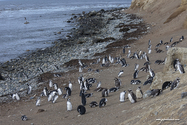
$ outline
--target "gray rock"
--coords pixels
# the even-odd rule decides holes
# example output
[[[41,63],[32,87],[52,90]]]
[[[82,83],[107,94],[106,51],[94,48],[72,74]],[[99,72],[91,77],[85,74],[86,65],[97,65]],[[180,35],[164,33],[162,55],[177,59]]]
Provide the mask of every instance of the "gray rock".
[[[187,92],[183,92],[182,94],[181,92],[181,98],[183,98],[187,96]]]
[[[150,96],[151,95],[151,91],[149,90],[148,90],[144,92],[143,97],[144,99]]]

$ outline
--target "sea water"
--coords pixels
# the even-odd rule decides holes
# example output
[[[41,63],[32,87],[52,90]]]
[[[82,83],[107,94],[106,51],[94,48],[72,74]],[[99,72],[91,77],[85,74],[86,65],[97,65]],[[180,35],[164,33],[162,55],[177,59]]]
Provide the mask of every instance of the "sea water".
[[[74,27],[75,27],[73,23],[66,23],[72,16],[72,14],[79,14],[83,11],[87,12],[95,10],[96,11],[102,9],[108,10],[108,9],[124,7],[129,7],[131,3],[131,0],[0,0],[0,62],[4,62],[16,58],[20,55],[29,51],[32,51],[41,48],[45,48],[51,46],[54,41],[61,38],[64,38],[69,31]],[[56,33],[61,31],[61,34]],[[29,22],[28,25],[24,23]]]

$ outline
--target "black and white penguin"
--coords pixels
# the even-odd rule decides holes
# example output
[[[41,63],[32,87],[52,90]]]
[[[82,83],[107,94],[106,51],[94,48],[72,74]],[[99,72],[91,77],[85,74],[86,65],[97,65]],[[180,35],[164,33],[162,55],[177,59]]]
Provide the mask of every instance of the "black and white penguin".
[[[62,95],[63,93],[61,88],[59,88],[57,89],[58,95]]]
[[[107,97],[109,93],[108,89],[104,89],[102,92],[102,97]]]
[[[120,93],[120,97],[119,98],[120,102],[124,102],[125,101],[125,97],[126,91],[124,91]]]
[[[107,100],[108,99],[104,98],[100,100],[99,107],[100,108],[106,105]]]
[[[130,58],[131,52],[131,50],[128,50],[127,58]]]
[[[39,96],[36,102],[36,106],[40,106],[40,105],[41,100]]]
[[[138,102],[136,100],[136,96],[130,88],[128,91],[128,99],[129,99],[131,103],[133,103]]]
[[[72,84],[70,80],[69,82],[69,87],[71,90],[72,92]]]
[[[162,91],[170,87],[172,83],[172,81],[167,81],[163,83],[162,87]]]
[[[31,94],[32,90],[32,86],[28,84],[26,85],[28,85],[27,94]]]
[[[12,99],[20,100],[20,96],[16,93],[12,95]]]
[[[153,77],[149,76],[147,80],[144,82],[143,86],[148,84],[152,84],[153,80]]]
[[[49,93],[47,87],[44,87],[43,92],[44,96],[48,96]]]
[[[173,62],[175,62],[174,67],[175,65],[175,71],[178,70],[180,70],[178,71],[182,74],[185,73],[183,66],[179,61],[179,59],[177,59]]]
[[[109,89],[109,92],[117,92],[115,91],[119,90],[119,88],[113,87]]]
[[[180,78],[179,77],[172,82],[170,90],[172,90],[176,88],[177,88],[178,84],[179,86]]]
[[[162,91],[161,89],[152,89],[151,92],[150,96],[154,97],[159,95]]]
[[[49,80],[49,87],[52,88],[53,86],[52,80]]]
[[[131,84],[137,85],[141,84],[141,81],[139,80],[131,80]]]
[[[156,48],[160,47],[163,43],[163,41],[161,39],[160,42],[155,46]]]
[[[96,83],[96,79],[94,78],[88,78],[88,82],[91,83]]]
[[[101,86],[101,82],[100,81],[97,85],[97,89],[98,88]]]
[[[67,94],[63,94],[62,97],[63,98],[65,99],[69,97],[68,96]]]
[[[84,95],[86,96],[84,97],[88,98],[94,95],[92,94],[94,93],[89,93]]]
[[[121,80],[117,78],[113,79],[115,80],[115,86],[116,88],[120,88],[121,84]]]
[[[85,106],[86,104],[86,100],[85,95],[86,94],[82,93],[81,98],[82,105]]]
[[[143,91],[142,93],[141,87],[138,87],[136,90],[136,97],[139,99],[143,97]]]
[[[53,85],[55,90],[59,89],[58,88],[58,86],[55,82]]]
[[[86,110],[86,109],[83,105],[79,105],[77,108],[77,110],[81,115],[85,114]]]
[[[59,96],[56,94],[55,95],[53,98],[52,104],[53,103],[55,103]]]
[[[22,121],[24,121],[28,120],[27,116],[26,115],[22,115],[24,116],[21,116]]]
[[[72,105],[69,98],[67,100],[67,111],[71,111],[72,109]]]
[[[118,77],[120,77],[124,72],[122,69],[118,74]]]
[[[65,89],[67,94],[69,95],[67,96],[71,96],[71,89],[68,87],[63,88]]]
[[[92,101],[89,105],[92,109],[92,107],[97,107],[98,105],[96,101]]]
[[[136,70],[133,75],[133,77],[135,80],[138,76],[138,74],[139,70]]]
[[[126,67],[127,65],[125,58],[123,58],[120,60],[120,65],[121,63],[122,67]]]
[[[50,92],[50,93],[48,97],[48,101],[52,101],[54,96],[55,96],[56,92],[57,91],[54,91]]]
[[[100,92],[104,90],[105,89],[107,88],[99,87],[98,89],[97,87],[94,91]]]
[[[184,40],[184,36],[180,36],[182,37],[178,40],[180,41]]]

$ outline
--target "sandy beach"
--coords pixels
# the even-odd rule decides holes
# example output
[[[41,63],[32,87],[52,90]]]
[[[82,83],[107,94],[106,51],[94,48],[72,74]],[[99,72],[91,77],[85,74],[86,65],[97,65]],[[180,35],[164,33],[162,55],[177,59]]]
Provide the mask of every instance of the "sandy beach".
[[[81,74],[77,68],[68,72],[49,73],[42,74],[40,77],[44,83],[39,86],[41,87],[33,92],[29,97],[36,95],[34,99],[23,98],[19,101],[12,101],[0,104],[0,125],[20,125],[24,124],[39,125],[50,125],[54,124],[71,125],[114,125],[118,124],[125,125],[141,125],[147,124],[154,125],[161,124],[159,125],[172,124],[186,124],[187,119],[186,116],[187,111],[186,108],[186,98],[181,99],[181,93],[187,91],[185,79],[185,74],[175,73],[177,74],[163,74],[170,77],[167,78],[173,80],[178,76],[182,79],[177,89],[171,91],[168,89],[164,91],[158,96],[152,98],[150,97],[143,99],[137,99],[137,102],[132,104],[127,98],[127,89],[132,89],[134,94],[138,86],[141,86],[143,92],[150,89],[150,85],[143,86],[143,84],[146,80],[149,74],[145,72],[139,72],[137,80],[138,79],[142,81],[142,85],[131,85],[130,82],[133,78],[134,68],[135,63],[139,64],[139,68],[143,67],[146,59],[133,59],[127,58],[127,50],[131,49],[131,53],[142,51],[148,53],[148,41],[151,40],[152,48],[152,52],[148,56],[151,64],[150,65],[156,75],[163,72],[164,66],[163,64],[155,64],[155,60],[164,60],[167,55],[166,45],[162,45],[158,48],[164,51],[156,54],[155,47],[162,39],[164,43],[170,41],[171,37],[173,37],[173,42],[178,41],[183,35],[185,39],[174,47],[187,47],[186,39],[187,35],[186,36],[187,30],[185,29],[186,11],[185,9],[176,16],[172,16],[171,20],[168,23],[166,20],[181,7],[186,5],[184,1],[168,0],[161,1],[151,0],[146,1],[144,0],[134,0],[129,9],[123,11],[124,13],[135,14],[143,19],[146,24],[149,25],[149,31],[146,35],[142,35],[138,40],[134,40],[130,42],[123,41],[116,43],[117,48],[111,48],[112,44],[108,46],[108,50],[98,55],[102,57],[110,55],[113,57],[120,57],[126,59],[128,66],[123,68],[120,64],[111,64],[108,66],[101,67],[101,62],[98,64],[90,64],[97,61],[96,59],[86,60],[80,60],[84,63],[88,65]],[[39,96],[44,86],[48,86],[49,81],[50,79],[60,87],[62,88],[67,87],[70,80],[73,85],[72,95],[70,96],[73,107],[72,111],[67,111],[66,106],[67,100],[59,97],[56,103],[48,102],[46,97],[41,97],[41,106],[36,106],[36,97]],[[120,78],[122,84],[119,90],[108,95],[106,106],[101,108],[97,107],[93,108],[89,107],[89,103],[93,101],[99,102],[102,99],[101,92],[94,91],[96,88],[98,82],[101,81],[101,87],[108,88],[108,89],[114,87],[114,79],[118,74],[120,70],[124,70],[124,72]],[[96,78],[97,83],[93,83],[91,89],[86,93],[93,93],[92,97],[87,98],[86,111],[85,115],[80,115],[77,111],[77,106],[81,105],[80,88],[77,79],[82,74],[85,79],[90,78]],[[125,101],[122,104],[119,100],[119,93],[125,90],[126,90]],[[66,64],[69,65],[78,65],[78,60],[73,60]],[[123,52],[123,48],[127,43],[132,48],[127,49],[125,55]],[[26,121],[22,121],[20,117],[25,114],[29,119]],[[158,86],[151,85],[151,89],[158,89]],[[62,77],[54,77],[54,74],[60,74]],[[157,119],[174,119],[162,121]],[[44,112],[38,112],[39,109],[44,109]],[[89,67],[93,71],[88,72]],[[99,68],[99,72],[95,71]],[[63,93],[66,91],[63,88]]]

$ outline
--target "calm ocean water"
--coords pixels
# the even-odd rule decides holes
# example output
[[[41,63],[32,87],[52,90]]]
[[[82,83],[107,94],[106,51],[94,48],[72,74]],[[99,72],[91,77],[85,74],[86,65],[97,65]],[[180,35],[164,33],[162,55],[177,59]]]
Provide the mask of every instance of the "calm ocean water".
[[[121,7],[129,7],[131,3],[131,0],[0,0],[0,62],[4,62],[9,60],[15,58],[24,53],[28,50],[34,50],[38,48],[42,48],[49,47],[56,39],[63,38],[73,26],[73,24],[68,24],[66,21],[72,17],[72,13],[77,14],[81,13],[83,11],[89,12],[90,11],[104,9],[106,10],[109,9]],[[62,33],[55,35],[58,31],[62,31]],[[28,20],[29,24],[23,24]],[[26,21],[25,19],[26,16]]]

